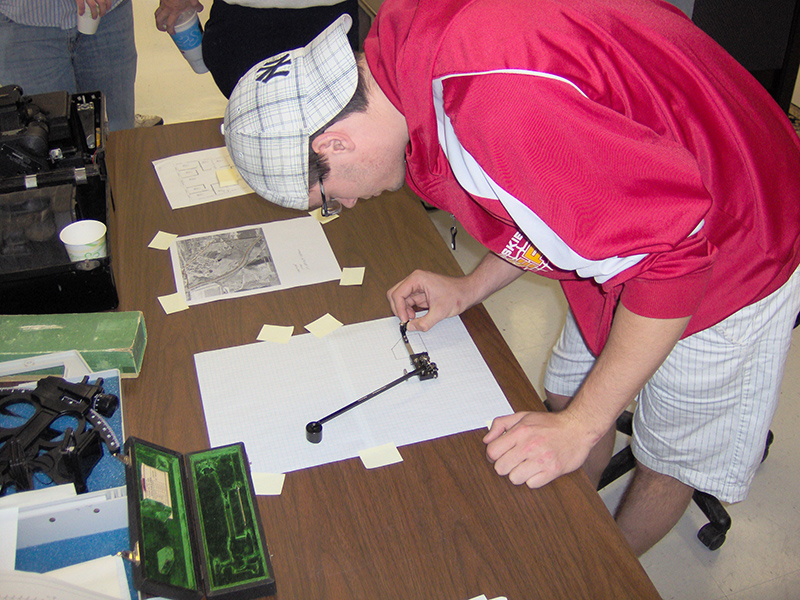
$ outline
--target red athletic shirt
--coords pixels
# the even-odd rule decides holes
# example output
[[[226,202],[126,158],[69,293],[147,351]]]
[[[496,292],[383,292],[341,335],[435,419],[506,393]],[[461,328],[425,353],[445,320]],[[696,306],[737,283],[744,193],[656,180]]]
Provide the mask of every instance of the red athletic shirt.
[[[597,354],[606,342],[616,304],[621,301],[631,312],[654,318],[691,317],[685,336],[714,325],[737,310],[770,294],[785,282],[800,262],[800,141],[786,117],[757,81],[675,7],[653,0],[385,0],[364,46],[369,68],[384,93],[407,120],[410,136],[407,152],[407,183],[427,202],[453,213],[471,234],[493,252],[522,267],[559,280],[590,349]]]

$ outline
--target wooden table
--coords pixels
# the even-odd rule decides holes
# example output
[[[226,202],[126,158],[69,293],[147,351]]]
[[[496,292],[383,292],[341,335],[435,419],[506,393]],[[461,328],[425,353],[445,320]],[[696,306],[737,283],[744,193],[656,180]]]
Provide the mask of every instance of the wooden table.
[[[403,462],[368,472],[357,458],[288,474],[281,495],[257,498],[277,580],[277,598],[295,600],[467,600],[481,594],[519,600],[658,598],[656,591],[622,537],[605,507],[582,473],[569,474],[540,490],[517,487],[495,473],[486,459],[481,430],[402,447]],[[114,198],[109,238],[122,310],[143,310],[149,335],[141,376],[123,382],[126,433],[185,453],[209,446],[193,359],[195,353],[253,342],[263,323],[293,325],[296,332],[327,311],[346,324],[391,316],[384,291],[415,268],[460,275],[460,269],[419,203],[407,190],[364,202],[323,227],[341,266],[366,266],[366,279],[362,287],[343,287],[334,282],[201,305],[167,316],[156,298],[176,291],[169,254],[146,247],[158,230],[184,235],[302,216],[250,195],[172,211],[151,165],[154,159],[224,145],[217,120],[206,121],[116,132],[108,139],[107,158]],[[542,409],[541,402],[484,308],[480,305],[464,314],[462,319],[515,410]],[[232,397],[248,394],[231,382]]]

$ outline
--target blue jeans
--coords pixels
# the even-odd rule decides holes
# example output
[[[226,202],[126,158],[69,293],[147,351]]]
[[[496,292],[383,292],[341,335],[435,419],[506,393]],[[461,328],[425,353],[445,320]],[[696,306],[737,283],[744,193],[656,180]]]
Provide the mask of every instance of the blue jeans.
[[[65,30],[52,27],[39,27],[20,25],[0,14],[0,84],[5,85],[18,84],[26,95],[58,91],[71,93],[101,91],[105,99],[110,131],[134,127],[135,103],[134,87],[137,59],[134,36],[132,4],[128,1],[106,14],[100,21],[97,32],[92,35],[80,34],[76,28]]]

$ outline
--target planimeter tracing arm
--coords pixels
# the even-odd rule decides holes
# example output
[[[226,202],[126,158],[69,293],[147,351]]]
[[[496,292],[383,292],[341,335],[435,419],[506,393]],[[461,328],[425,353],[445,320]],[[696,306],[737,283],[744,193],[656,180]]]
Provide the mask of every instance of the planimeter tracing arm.
[[[438,378],[438,366],[431,361],[427,352],[414,353],[407,336],[406,329],[407,323],[400,323],[400,333],[408,351],[413,368],[411,372],[406,372],[400,377],[357,400],[345,406],[317,421],[309,422],[306,426],[306,439],[312,443],[319,443],[322,438],[322,425],[336,417],[356,407],[399,384],[417,375],[422,380]]]

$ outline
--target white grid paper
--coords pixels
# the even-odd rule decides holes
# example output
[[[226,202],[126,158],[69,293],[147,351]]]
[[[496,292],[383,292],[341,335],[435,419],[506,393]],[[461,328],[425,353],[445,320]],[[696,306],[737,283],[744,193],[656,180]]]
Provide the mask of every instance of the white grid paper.
[[[244,441],[253,472],[283,473],[359,456],[360,451],[389,443],[397,447],[483,427],[495,417],[513,411],[459,318],[446,319],[427,333],[409,333],[415,351],[427,351],[440,370],[438,379],[422,381],[416,377],[404,382],[324,424],[322,443],[312,444],[305,439],[305,424],[316,421],[398,378],[412,365],[400,337],[398,319],[393,317],[343,327],[321,339],[309,334],[293,336],[288,345],[258,343],[202,353],[194,355],[210,442],[215,446]]]

